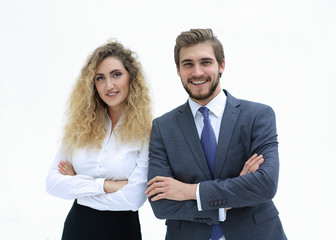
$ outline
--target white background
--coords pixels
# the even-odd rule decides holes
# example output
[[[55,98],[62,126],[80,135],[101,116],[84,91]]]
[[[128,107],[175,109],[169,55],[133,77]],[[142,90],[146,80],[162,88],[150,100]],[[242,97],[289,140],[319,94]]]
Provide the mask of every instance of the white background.
[[[37,0],[0,0],[0,193],[0,239],[60,239],[64,220],[73,202],[48,195],[45,191],[45,178],[56,151],[61,133],[66,100],[84,62],[89,53],[112,37],[116,38],[126,46],[137,52],[150,83],[157,116],[185,102],[187,96],[176,73],[173,57],[174,38],[181,32],[193,28],[212,28],[225,47],[226,67],[220,84],[236,97],[265,103],[273,107],[276,113],[280,147],[280,175],[278,191],[275,199],[288,239],[319,240],[335,239],[335,182],[334,178],[335,160],[335,92],[336,60],[336,3],[332,0],[231,0],[153,0],[149,1],[113,0],[59,0],[55,1]],[[155,219],[147,202],[140,210],[143,240],[164,240],[165,228],[164,221]]]

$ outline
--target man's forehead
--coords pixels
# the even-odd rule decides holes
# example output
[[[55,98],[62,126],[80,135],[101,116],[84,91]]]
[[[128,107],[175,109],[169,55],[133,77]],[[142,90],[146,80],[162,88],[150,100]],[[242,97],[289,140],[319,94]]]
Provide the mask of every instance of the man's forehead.
[[[188,60],[193,61],[205,59],[215,59],[215,55],[213,47],[210,42],[202,42],[204,43],[200,43],[187,47],[182,47],[180,51],[180,62]]]

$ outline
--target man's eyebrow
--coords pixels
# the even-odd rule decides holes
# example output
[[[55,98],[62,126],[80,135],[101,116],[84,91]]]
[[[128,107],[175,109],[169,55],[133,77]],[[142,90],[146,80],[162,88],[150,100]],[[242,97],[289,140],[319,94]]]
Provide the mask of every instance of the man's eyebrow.
[[[205,58],[201,58],[200,61],[215,61],[215,59],[210,57],[203,57]],[[191,62],[194,60],[188,59],[183,59],[181,62],[182,63]]]
[[[202,58],[199,60],[204,61],[215,61],[215,59],[210,57],[204,57],[206,58]]]
[[[192,62],[192,60],[190,59],[185,59],[181,61],[181,63],[190,62]]]

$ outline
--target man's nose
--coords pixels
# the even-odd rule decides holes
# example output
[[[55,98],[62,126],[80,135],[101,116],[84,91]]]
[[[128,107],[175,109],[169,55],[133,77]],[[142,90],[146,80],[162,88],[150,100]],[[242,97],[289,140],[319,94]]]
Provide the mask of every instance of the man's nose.
[[[202,68],[199,64],[196,64],[194,67],[193,76],[198,77],[203,75],[204,73],[203,69]]]

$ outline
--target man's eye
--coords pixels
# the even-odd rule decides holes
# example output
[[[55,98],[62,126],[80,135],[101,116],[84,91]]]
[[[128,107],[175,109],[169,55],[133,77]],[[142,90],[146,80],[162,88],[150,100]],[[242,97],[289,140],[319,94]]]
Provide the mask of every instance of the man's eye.
[[[183,66],[186,67],[191,67],[192,65],[192,63],[184,63]]]
[[[213,62],[210,61],[203,61],[203,65],[209,65]]]

